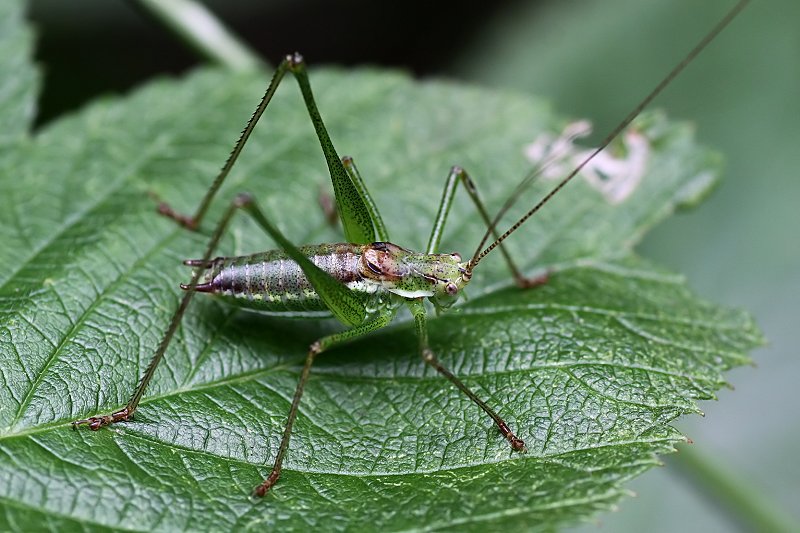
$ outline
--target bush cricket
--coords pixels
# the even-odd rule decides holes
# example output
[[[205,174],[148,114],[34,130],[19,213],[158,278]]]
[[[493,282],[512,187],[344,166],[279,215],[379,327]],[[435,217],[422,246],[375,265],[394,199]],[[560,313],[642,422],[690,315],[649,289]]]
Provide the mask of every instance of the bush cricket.
[[[261,101],[240,136],[223,167],[192,216],[181,215],[165,203],[160,203],[157,211],[192,231],[198,229],[219,189],[286,74],[291,73],[297,81],[328,166],[336,201],[336,208],[346,242],[296,247],[277,229],[251,195],[241,194],[232,202],[217,225],[201,259],[185,260],[186,265],[194,268],[190,282],[180,286],[185,292],[155,353],[126,407],[118,411],[74,421],[73,428],[85,425],[93,430],[132,418],[147,387],[167,349],[193,296],[198,292],[214,294],[240,307],[276,312],[321,311],[331,313],[346,329],[322,337],[310,346],[295,391],[273,467],[264,481],[251,492],[254,497],[264,496],[278,481],[304,388],[316,357],[324,351],[387,326],[401,307],[406,306],[413,317],[422,360],[465,394],[490,418],[514,451],[526,452],[525,442],[497,413],[439,361],[428,343],[424,298],[429,300],[437,311],[445,311],[455,303],[471,279],[474,270],[487,255],[499,248],[517,285],[524,290],[546,282],[546,275],[526,278],[502,244],[612,142],[658,94],[718,35],[744,7],[748,0],[739,1],[632,111],[536,204],[503,232],[497,231],[497,222],[541,171],[541,167],[528,174],[494,217],[489,215],[467,171],[455,165],[449,173],[425,252],[411,251],[393,243],[352,158],[338,156],[316,105],[302,55],[288,54],[278,66]],[[488,228],[473,253],[465,262],[459,253],[439,253],[439,245],[458,184],[462,184]],[[234,214],[243,209],[279,245],[278,249],[246,256],[213,258],[215,250]]]

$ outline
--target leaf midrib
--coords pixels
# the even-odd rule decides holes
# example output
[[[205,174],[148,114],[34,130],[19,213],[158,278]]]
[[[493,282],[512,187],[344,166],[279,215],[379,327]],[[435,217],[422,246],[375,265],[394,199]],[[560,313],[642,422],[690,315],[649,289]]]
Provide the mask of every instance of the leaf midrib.
[[[524,454],[516,453],[512,456],[486,458],[485,453],[480,460],[444,467],[422,469],[416,468],[412,471],[403,472],[389,471],[333,471],[300,467],[291,464],[291,457],[288,455],[290,462],[282,470],[307,475],[316,475],[363,478],[422,476],[433,474],[454,472],[491,465],[503,464],[509,462],[531,461],[541,463],[551,463],[575,469],[575,464],[568,462],[559,462],[558,458],[585,451],[615,448],[622,448],[633,445],[650,444],[671,446],[678,442],[684,441],[685,437],[675,436],[629,439],[612,442],[602,442],[549,453],[535,454],[530,451]],[[271,467],[270,457],[263,463],[250,462],[242,458],[219,455],[201,449],[191,448],[181,444],[160,440],[129,427],[123,430],[109,430],[119,432],[123,438],[143,441],[153,445],[183,452],[190,455],[200,456],[249,467]],[[659,463],[653,458],[654,465]]]
[[[719,385],[719,381],[711,378],[694,376],[642,365],[617,363],[599,360],[582,360],[533,365],[525,369],[484,372],[480,374],[463,376],[467,380],[473,378],[496,377],[543,370],[566,371],[570,368],[589,366],[603,366],[629,370],[639,370],[687,380],[699,387],[699,383],[706,383],[704,390],[711,391],[713,386]],[[190,388],[179,388],[164,394],[143,397],[139,407],[180,396],[187,393],[200,393],[218,388],[231,386],[237,383],[254,381],[266,376],[284,371],[293,370],[298,374],[304,358],[297,358],[294,362],[290,362],[265,369],[257,369],[237,374],[228,378],[205,383]],[[441,377],[434,374],[429,375],[392,377],[339,374],[325,371],[324,367],[314,371],[311,379],[322,376],[331,381],[335,380],[345,383],[377,383],[389,381],[419,383],[441,381]],[[28,427],[16,432],[6,432],[0,436],[0,442],[9,439],[38,434],[62,427],[68,430],[69,424],[62,421],[55,421],[51,423]],[[614,401],[652,409],[676,409],[683,413],[698,412],[687,410],[686,405],[668,403],[660,404],[650,404],[628,400],[615,399]],[[588,386],[595,393],[595,389]]]

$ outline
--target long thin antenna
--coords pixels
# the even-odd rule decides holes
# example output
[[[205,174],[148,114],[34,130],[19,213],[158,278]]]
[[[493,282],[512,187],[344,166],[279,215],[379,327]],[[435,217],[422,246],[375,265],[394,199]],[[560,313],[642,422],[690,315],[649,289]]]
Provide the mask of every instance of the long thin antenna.
[[[591,128],[573,132],[565,137],[566,142],[562,151],[549,154],[551,155],[535,166],[528,174],[515,188],[493,218],[482,238],[476,247],[473,257],[481,250],[488,239],[491,236],[502,217],[511,209],[522,196],[525,190],[529,187],[553,164],[559,159],[567,155],[571,143],[579,137],[589,133]]]
[[[732,21],[747,4],[750,0],[740,0],[716,25],[661,81],[604,139],[600,145],[578,165],[544,197],[505,232],[479,254],[477,251],[466,267],[467,272],[471,272],[480,261],[521,226],[557,193],[591,161],[598,154],[606,148],[652,101],[655,97],[659,95],[706,46],[715,39],[720,32]]]

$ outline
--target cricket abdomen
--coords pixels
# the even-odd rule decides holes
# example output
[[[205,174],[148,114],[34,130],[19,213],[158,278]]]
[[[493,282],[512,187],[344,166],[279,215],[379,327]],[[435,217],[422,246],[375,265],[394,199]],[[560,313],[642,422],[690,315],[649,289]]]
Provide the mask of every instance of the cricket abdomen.
[[[233,302],[238,306],[275,312],[325,311],[327,308],[297,263],[292,260],[280,249],[245,256],[221,257],[211,260],[207,266],[208,270],[202,277],[195,290],[218,295]],[[361,276],[358,267],[364,247],[360,245],[344,243],[303,246],[299,248],[314,264],[356,292],[371,294],[382,289],[380,285]]]

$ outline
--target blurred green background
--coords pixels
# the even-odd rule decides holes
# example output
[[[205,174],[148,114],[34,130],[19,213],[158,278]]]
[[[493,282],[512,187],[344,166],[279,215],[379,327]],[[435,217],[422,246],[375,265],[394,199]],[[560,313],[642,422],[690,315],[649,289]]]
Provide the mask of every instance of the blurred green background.
[[[771,343],[754,354],[757,367],[736,369],[727,376],[734,389],[720,391],[720,402],[703,402],[706,417],[682,418],[677,425],[694,441],[694,448],[717,461],[763,497],[800,521],[800,463],[796,459],[800,437],[796,382],[800,377],[800,361],[796,356],[800,342],[800,177],[800,127],[800,3],[795,0],[756,0],[654,104],[674,117],[696,123],[698,140],[724,153],[728,165],[722,183],[700,209],[676,215],[651,233],[639,249],[641,254],[686,275],[693,289],[709,300],[750,310]],[[542,95],[564,116],[592,118],[600,137],[628,112],[734,2],[730,0],[647,0],[478,1],[385,3],[356,0],[333,3],[315,0],[258,2],[218,0],[206,4],[264,58],[274,63],[285,51],[301,50],[311,64],[379,64],[400,67],[422,76],[436,76]],[[182,73],[203,61],[133,2],[101,0],[32,0],[29,15],[40,35],[36,58],[45,73],[38,121],[41,125],[104,93],[121,93],[158,75]],[[664,468],[651,471],[629,485],[639,497],[622,501],[620,512],[602,515],[579,530],[720,531],[750,528],[697,483],[686,463],[670,456]]]

